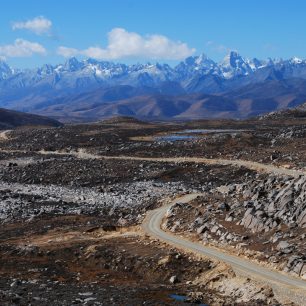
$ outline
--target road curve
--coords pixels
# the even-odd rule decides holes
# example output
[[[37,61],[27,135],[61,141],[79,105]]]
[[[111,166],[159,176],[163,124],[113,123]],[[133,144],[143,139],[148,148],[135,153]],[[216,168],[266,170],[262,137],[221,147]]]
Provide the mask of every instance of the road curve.
[[[142,225],[143,230],[149,235],[159,239],[176,247],[193,252],[194,253],[202,255],[222,261],[230,265],[236,271],[241,272],[259,280],[266,282],[273,286],[274,284],[283,288],[285,287],[290,290],[297,291],[306,296],[306,281],[286,275],[276,271],[272,270],[250,261],[237,256],[228,254],[220,250],[202,245],[202,244],[193,242],[189,240],[162,230],[161,225],[163,219],[168,209],[176,202],[185,203],[189,202],[201,194],[189,194],[173,201],[169,204],[161,207],[148,213]]]
[[[9,140],[8,134],[13,130],[6,130],[1,132],[0,133],[0,140],[2,141]]]

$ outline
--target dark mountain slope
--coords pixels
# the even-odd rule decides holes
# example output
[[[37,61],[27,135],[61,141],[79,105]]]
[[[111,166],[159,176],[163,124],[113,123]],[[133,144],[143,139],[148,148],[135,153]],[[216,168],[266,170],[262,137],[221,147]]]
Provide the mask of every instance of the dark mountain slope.
[[[44,126],[57,127],[62,125],[61,123],[53,119],[52,119],[42,116],[30,114],[26,114],[21,112],[13,111],[0,108],[0,129],[10,129],[22,126]]]
[[[87,93],[72,95],[63,99],[50,100],[47,104],[43,104],[36,108],[35,113],[63,120],[65,116],[67,122],[71,119],[79,121],[93,121],[113,116],[132,116],[140,118],[169,119],[222,118],[244,118],[282,109],[294,107],[306,101],[306,80],[300,79],[292,79],[288,80],[272,80],[256,84],[248,85],[240,89],[223,94],[215,95],[203,94],[199,93],[178,95],[177,96],[160,94],[151,88],[147,87],[136,88],[131,86],[118,86],[105,89],[101,88]]]

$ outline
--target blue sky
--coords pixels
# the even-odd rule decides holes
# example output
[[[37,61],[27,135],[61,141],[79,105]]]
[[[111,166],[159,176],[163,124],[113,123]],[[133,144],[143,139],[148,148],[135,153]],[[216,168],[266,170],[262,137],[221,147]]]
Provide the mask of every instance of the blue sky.
[[[245,57],[272,58],[297,56],[306,59],[306,17],[306,1],[302,0],[187,0],[45,0],[2,0],[1,4],[0,19],[0,56],[16,67],[33,67],[48,63],[54,64],[65,61],[65,57],[74,56],[81,58],[92,56],[100,60],[111,60],[117,62],[160,61],[158,62],[176,63],[188,55],[205,53],[214,60],[220,60],[230,50],[236,50]]]

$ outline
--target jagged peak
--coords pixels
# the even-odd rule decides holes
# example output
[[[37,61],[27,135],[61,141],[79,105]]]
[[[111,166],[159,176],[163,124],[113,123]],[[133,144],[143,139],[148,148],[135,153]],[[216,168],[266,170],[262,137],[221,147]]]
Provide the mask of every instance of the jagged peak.
[[[75,57],[71,57],[67,59],[66,63],[80,63],[80,61]]]
[[[97,64],[102,63],[97,60],[93,58],[88,58],[84,60],[83,59],[83,63],[88,64]]]
[[[82,67],[83,65],[83,63],[79,61],[76,57],[72,57],[70,58],[65,62],[64,67],[64,68],[69,70],[71,71],[75,71]]]
[[[237,61],[240,62],[246,62],[246,61],[237,51],[233,50],[226,54],[226,55],[223,59],[220,64],[222,66],[230,66],[235,67],[237,65]]]
[[[15,73],[14,69],[11,68],[4,59],[0,59],[0,77],[1,79],[5,79],[11,76]]]
[[[239,54],[237,50],[231,50],[230,52],[229,50],[228,56],[232,58],[242,58],[240,54]]]
[[[182,63],[184,63],[186,65],[195,65],[200,66],[204,64],[211,63],[216,63],[211,59],[204,53],[202,53],[202,54],[194,56],[187,57]]]
[[[291,63],[295,64],[299,64],[303,63],[303,60],[302,59],[295,56],[293,57],[288,61]]]
[[[5,67],[10,67],[7,63],[5,59],[1,59],[0,57],[0,66]]]

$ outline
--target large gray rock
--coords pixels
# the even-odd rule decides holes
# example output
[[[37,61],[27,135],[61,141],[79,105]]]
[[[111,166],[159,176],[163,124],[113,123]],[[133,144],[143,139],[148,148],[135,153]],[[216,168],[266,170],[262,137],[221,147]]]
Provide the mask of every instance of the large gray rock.
[[[294,247],[291,245],[286,241],[280,241],[277,246],[276,249],[286,254],[287,254],[291,253]]]
[[[199,234],[203,233],[208,230],[208,227],[205,225],[200,226],[197,230],[197,234]]]

